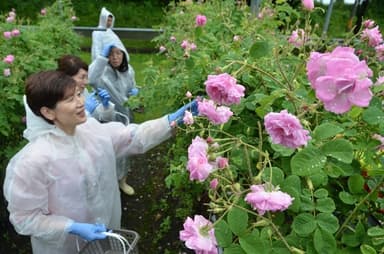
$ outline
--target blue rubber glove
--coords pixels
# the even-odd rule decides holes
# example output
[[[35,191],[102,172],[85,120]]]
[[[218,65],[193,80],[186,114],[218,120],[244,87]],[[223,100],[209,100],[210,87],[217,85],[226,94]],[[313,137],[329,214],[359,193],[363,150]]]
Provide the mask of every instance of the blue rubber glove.
[[[69,227],[69,233],[77,235],[88,241],[90,241],[100,239],[105,239],[106,235],[101,232],[106,232],[106,229],[105,225],[101,224],[97,224],[79,223],[73,222]]]
[[[193,100],[193,101],[185,105],[179,109],[175,112],[168,115],[168,119],[169,123],[176,121],[177,125],[178,123],[179,125],[184,123],[183,120],[185,112],[186,111],[190,111],[194,117],[195,116],[198,115],[198,104],[197,100]]]
[[[137,88],[132,88],[130,92],[127,94],[130,96],[135,96],[139,93],[139,89]]]
[[[101,88],[97,88],[97,91],[100,98],[103,106],[106,108],[107,108],[109,104],[110,96],[107,90]]]
[[[114,46],[115,48],[115,45],[113,44],[108,44],[104,46],[102,51],[101,54],[103,56],[108,58],[111,50]]]
[[[93,113],[96,108],[99,104],[99,103],[95,96],[95,92],[91,93],[85,100],[85,109],[91,114]]]

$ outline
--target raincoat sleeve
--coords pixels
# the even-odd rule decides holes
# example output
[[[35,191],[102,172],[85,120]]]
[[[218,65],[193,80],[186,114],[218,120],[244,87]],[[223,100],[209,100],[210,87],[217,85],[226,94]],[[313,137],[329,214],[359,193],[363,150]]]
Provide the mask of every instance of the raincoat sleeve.
[[[104,70],[108,63],[108,58],[106,58],[100,55],[98,55],[94,61],[93,61],[89,67],[88,77],[90,85],[94,86],[99,83],[99,79],[102,77]]]
[[[107,130],[111,135],[112,141],[118,158],[123,157],[129,155],[140,154],[144,153],[168,139],[172,136],[172,129],[169,124],[167,115],[163,117],[158,119],[152,120],[147,121],[141,124],[130,124],[126,126],[122,127],[116,128],[116,125],[124,126],[120,123],[113,122],[106,124],[106,128],[111,130]]]
[[[42,157],[34,158],[34,149],[39,149],[39,147],[29,146],[29,149],[23,149],[12,158],[6,169],[6,175],[4,183],[4,193],[5,197],[8,202],[8,210],[10,214],[10,220],[17,232],[23,235],[29,235],[43,239],[45,241],[54,243],[59,246],[63,245],[68,234],[66,229],[73,221],[67,217],[50,214],[48,207],[48,188],[50,181],[46,170],[48,167],[48,160]]]
[[[102,45],[103,47],[102,41],[103,43],[102,34],[100,31],[93,31],[92,34],[92,42],[91,51],[92,61],[93,61],[101,54],[102,50]]]

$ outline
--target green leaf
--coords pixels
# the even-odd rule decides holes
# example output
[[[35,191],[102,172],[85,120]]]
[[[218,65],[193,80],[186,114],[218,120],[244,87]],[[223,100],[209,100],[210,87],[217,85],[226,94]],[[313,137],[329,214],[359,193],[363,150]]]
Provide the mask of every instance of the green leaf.
[[[375,237],[384,236],[384,229],[380,227],[373,227],[369,228],[367,232],[368,236]]]
[[[312,214],[306,213],[301,213],[295,217],[292,226],[293,230],[299,235],[306,236],[313,232],[316,228],[316,222],[315,218]]]
[[[222,247],[227,247],[231,245],[232,241],[232,233],[228,225],[224,220],[220,220],[215,226],[215,235],[218,245]]]
[[[271,52],[270,46],[268,42],[269,41],[256,41],[252,46],[250,50],[250,57],[254,59],[256,59],[269,55]]]
[[[287,157],[292,155],[295,151],[294,149],[289,148],[282,145],[276,144],[271,144],[271,148],[275,151],[279,153],[283,156]]]
[[[229,226],[232,231],[235,235],[240,236],[244,233],[247,228],[248,224],[248,213],[240,208],[234,207],[229,210],[227,217]]]
[[[314,196],[317,198],[324,198],[328,196],[328,191],[326,189],[322,188],[319,189],[318,189],[314,192]]]
[[[239,246],[241,245],[236,244],[232,244],[232,245],[226,248],[224,248],[224,254],[246,254],[246,252],[244,252],[244,250]]]
[[[271,167],[273,168],[266,168],[263,173],[262,178],[264,182],[270,182],[271,180],[270,178],[272,177],[272,184],[275,186],[279,185],[283,182],[284,178],[284,174],[282,170],[281,169],[276,167]]]
[[[316,216],[317,225],[318,224],[320,228],[332,234],[336,232],[338,230],[339,226],[339,222],[337,217],[330,213],[321,213]]]
[[[319,140],[323,140],[328,138],[333,137],[337,134],[343,132],[344,129],[334,124],[329,123],[325,123],[316,127],[312,135],[313,138]]]
[[[321,151],[326,155],[334,158],[340,161],[347,163],[351,163],[353,158],[353,148],[352,144],[348,141],[344,139],[336,139],[338,140],[333,140],[324,144],[321,148]]]
[[[294,174],[300,176],[308,176],[316,173],[321,170],[324,166],[326,162],[326,158],[322,153],[320,150],[313,148],[305,148],[299,152],[292,157],[291,162],[292,174]]]
[[[333,212],[336,208],[335,204],[332,198],[320,198],[322,199],[317,199],[316,204],[316,210],[320,211],[321,212],[329,213]]]
[[[332,254],[336,253],[336,241],[333,235],[330,233],[326,231],[319,228],[315,230],[314,239],[314,246],[318,253],[327,254]]]
[[[281,190],[287,193],[292,197],[294,198],[293,202],[289,208],[289,210],[296,212],[298,212],[300,208],[301,204],[300,194],[301,190],[301,182],[299,177],[295,175],[289,175],[284,181],[281,185]]]
[[[339,197],[342,202],[346,204],[352,205],[356,203],[357,201],[355,197],[349,193],[344,191],[342,191],[339,193]]]
[[[375,254],[377,253],[375,249],[369,245],[365,244],[364,244],[360,246],[361,253],[364,254]]]
[[[383,122],[384,118],[384,112],[380,109],[376,107],[370,107],[364,111],[362,117],[364,121],[371,125],[379,124],[379,123]]]
[[[365,180],[362,175],[358,174],[357,174],[350,176],[348,179],[348,187],[351,193],[353,194],[357,194],[362,193],[365,191],[364,188]]]
[[[267,247],[265,241],[261,240],[257,230],[255,230],[250,234],[243,236],[239,237],[239,242],[242,249],[248,254],[263,253],[267,253]]]

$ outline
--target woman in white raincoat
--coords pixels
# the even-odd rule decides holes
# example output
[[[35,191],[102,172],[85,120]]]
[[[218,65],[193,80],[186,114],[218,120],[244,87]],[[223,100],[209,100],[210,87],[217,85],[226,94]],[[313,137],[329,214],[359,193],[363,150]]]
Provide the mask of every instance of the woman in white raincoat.
[[[118,122],[100,123],[92,118],[87,118],[84,109],[84,99],[74,80],[63,72],[55,71],[44,71],[30,76],[26,82],[26,94],[24,101],[27,117],[27,128],[23,135],[30,142],[12,158],[7,167],[4,185],[4,194],[7,201],[10,220],[19,234],[31,236],[33,254],[72,254],[77,252],[77,242],[84,243],[81,239],[92,240],[105,238],[104,231],[108,228],[120,228],[121,212],[120,194],[116,178],[115,159],[126,155],[143,153],[171,137],[170,121],[178,121],[188,108],[197,113],[195,101],[182,107],[176,112],[155,120],[150,120],[139,125],[133,124],[126,126]]]
[[[96,30],[92,32],[92,38],[91,57],[92,61],[95,60],[98,55],[100,55],[105,45],[113,43],[118,43],[122,45],[123,44],[118,36],[112,29],[114,27],[115,19],[114,15],[104,7],[102,7],[99,18],[99,22],[98,26]],[[129,62],[129,55],[127,54],[128,60]]]

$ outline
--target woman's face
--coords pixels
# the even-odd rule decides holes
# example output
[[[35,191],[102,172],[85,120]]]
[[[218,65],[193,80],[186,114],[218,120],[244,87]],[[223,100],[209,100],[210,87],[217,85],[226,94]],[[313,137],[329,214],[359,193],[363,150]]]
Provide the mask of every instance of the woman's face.
[[[82,69],[80,69],[76,74],[71,77],[76,81],[76,82],[80,90],[80,92],[83,92],[85,88],[88,83],[88,72],[86,70]]]
[[[124,53],[119,49],[115,47],[113,47],[109,55],[109,61],[112,67],[114,68],[118,68],[122,63],[123,59],[123,55]]]
[[[65,98],[57,103],[55,109],[50,109],[51,111],[54,124],[61,129],[66,133],[70,135],[74,134],[76,126],[86,121],[86,116],[84,108],[84,96],[77,85],[75,91],[71,90],[65,95]]]

